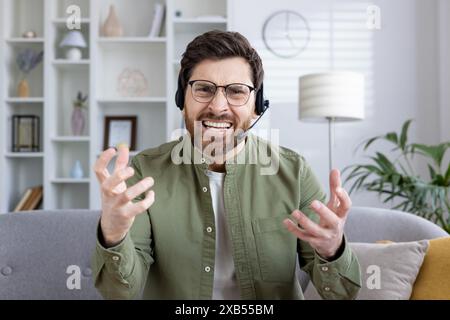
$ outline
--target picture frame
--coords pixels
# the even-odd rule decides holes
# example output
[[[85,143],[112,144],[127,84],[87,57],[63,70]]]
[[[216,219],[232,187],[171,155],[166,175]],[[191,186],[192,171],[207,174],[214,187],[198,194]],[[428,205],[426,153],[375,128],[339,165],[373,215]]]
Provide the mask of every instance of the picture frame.
[[[40,120],[39,116],[35,115],[12,115],[12,152],[40,152]]]
[[[105,116],[104,121],[104,138],[103,149],[105,150],[111,147],[117,148],[119,144],[126,144],[131,152],[136,150],[137,116]]]

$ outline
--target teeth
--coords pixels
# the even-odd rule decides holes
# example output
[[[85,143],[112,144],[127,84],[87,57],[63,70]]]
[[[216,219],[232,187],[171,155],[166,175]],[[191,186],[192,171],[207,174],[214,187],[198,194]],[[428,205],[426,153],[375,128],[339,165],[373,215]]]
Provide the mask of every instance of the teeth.
[[[230,128],[231,126],[231,124],[230,123],[220,122],[204,121],[204,125],[209,127],[222,128]]]

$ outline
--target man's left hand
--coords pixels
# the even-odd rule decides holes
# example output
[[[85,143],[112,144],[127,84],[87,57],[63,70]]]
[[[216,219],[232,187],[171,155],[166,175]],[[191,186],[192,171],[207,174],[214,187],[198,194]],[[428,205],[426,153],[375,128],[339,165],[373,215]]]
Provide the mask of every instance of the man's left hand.
[[[298,210],[293,210],[292,215],[294,221],[298,222],[298,225],[290,219],[286,219],[283,221],[287,229],[298,238],[309,243],[318,254],[325,259],[330,259],[334,258],[343,241],[344,227],[348,212],[351,206],[351,200],[347,192],[341,186],[340,171],[335,169],[330,172],[330,199],[326,206],[317,200],[313,201],[310,206],[319,216],[320,220],[318,224],[309,219],[305,214]]]

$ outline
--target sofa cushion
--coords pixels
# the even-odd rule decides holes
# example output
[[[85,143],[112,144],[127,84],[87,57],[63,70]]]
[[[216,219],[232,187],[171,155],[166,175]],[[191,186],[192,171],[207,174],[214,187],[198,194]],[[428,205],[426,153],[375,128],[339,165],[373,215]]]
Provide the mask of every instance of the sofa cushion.
[[[437,299],[450,300],[450,236],[441,238],[430,240],[429,248],[425,256],[424,261],[413,288],[411,299],[416,300],[426,300]]]
[[[361,279],[362,287],[356,300],[408,300],[411,295],[413,286],[424,259],[428,246],[428,240],[421,241],[382,244],[378,243],[349,243],[352,249],[358,258],[361,268]],[[311,282],[305,292],[305,299],[314,300],[321,299]]]
[[[63,300],[84,299],[88,300],[103,299],[94,286],[92,277],[91,258],[95,248],[96,240],[96,229],[101,211],[93,211],[81,210],[35,211],[0,214],[0,299],[23,300],[43,300],[54,299]]]

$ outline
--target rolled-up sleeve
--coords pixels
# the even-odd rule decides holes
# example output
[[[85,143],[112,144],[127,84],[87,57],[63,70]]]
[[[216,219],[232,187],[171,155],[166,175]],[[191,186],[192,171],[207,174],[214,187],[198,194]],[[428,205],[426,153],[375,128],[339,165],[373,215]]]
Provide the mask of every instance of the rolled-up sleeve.
[[[97,230],[97,241],[92,260],[92,264],[95,286],[104,298],[109,299],[129,299],[140,298],[145,283],[147,278],[150,266],[154,262],[153,258],[151,228],[149,210],[137,215],[130,230],[122,241],[114,247],[105,248],[99,222]],[[135,175],[126,182],[128,186],[133,185],[142,179],[138,166],[132,162],[132,166],[135,170]],[[141,195],[133,201],[138,201],[142,199],[144,195]]]
[[[361,283],[360,266],[356,257],[347,242],[345,235],[344,235],[339,256],[332,261],[327,261],[318,255],[307,241],[298,240],[298,251],[300,268],[307,272],[318,293],[325,299],[355,299],[361,287]],[[309,207],[313,199],[325,203],[326,199],[326,195],[308,164],[303,160],[300,177],[300,189],[301,191],[299,209],[313,221],[318,222],[320,217]]]

